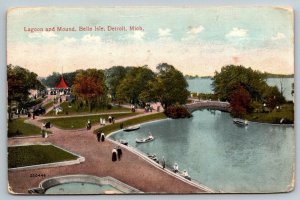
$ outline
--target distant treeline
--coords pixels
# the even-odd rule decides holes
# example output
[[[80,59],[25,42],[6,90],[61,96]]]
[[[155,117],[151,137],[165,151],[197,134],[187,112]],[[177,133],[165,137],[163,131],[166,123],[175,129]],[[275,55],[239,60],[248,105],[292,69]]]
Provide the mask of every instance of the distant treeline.
[[[294,78],[294,74],[274,74],[266,72],[263,73],[263,74],[265,78]],[[194,79],[198,78],[207,79],[213,79],[213,76],[207,76],[191,75],[185,75],[184,77],[187,79]]]
[[[185,75],[184,77],[187,79],[193,79],[200,78],[211,79],[214,77],[210,76],[206,76],[192,75]]]
[[[274,74],[266,72],[263,73],[266,78],[294,78],[294,74]]]

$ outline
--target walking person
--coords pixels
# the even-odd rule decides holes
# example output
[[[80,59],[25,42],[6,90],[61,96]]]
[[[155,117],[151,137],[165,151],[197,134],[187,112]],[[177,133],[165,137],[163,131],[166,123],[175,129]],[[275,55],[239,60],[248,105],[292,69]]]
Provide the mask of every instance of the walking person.
[[[120,162],[122,155],[122,150],[119,145],[118,147],[117,145],[117,149],[118,159]]]
[[[90,130],[91,128],[91,123],[89,119],[88,118],[87,126],[87,130]]]
[[[97,133],[97,141],[100,142],[101,132],[99,130]]]
[[[117,152],[116,148],[113,148],[112,153],[112,160],[114,163],[117,159]]]
[[[102,131],[100,138],[101,138],[101,142],[104,142],[105,140],[105,136],[103,132]]]

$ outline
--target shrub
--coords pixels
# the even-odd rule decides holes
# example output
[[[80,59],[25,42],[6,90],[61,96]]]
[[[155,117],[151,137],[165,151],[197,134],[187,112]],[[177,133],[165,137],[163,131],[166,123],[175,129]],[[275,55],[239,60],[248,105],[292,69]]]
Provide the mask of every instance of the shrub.
[[[176,119],[177,118],[183,118],[190,117],[192,116],[189,111],[188,111],[186,107],[179,105],[172,105],[168,107],[165,111],[166,116],[170,118]]]

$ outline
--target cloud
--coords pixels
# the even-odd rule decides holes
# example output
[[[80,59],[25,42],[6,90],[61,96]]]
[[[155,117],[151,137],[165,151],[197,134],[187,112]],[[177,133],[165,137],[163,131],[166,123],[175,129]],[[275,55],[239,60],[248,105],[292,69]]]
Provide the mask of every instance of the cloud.
[[[164,29],[160,28],[158,29],[159,37],[166,37],[171,36],[171,29],[168,28]]]
[[[134,33],[128,36],[131,38],[135,40],[143,40],[145,36],[145,32],[141,31],[134,31]]]
[[[244,37],[247,35],[248,30],[235,27],[227,34],[226,33],[226,37],[241,37],[239,38]]]
[[[82,42],[93,43],[97,43],[101,42],[101,38],[98,36],[96,36],[89,34],[85,35],[84,35],[81,40]]]
[[[286,38],[285,34],[278,32],[276,35],[271,37],[272,40],[278,40],[285,39]]]
[[[72,37],[63,37],[65,38],[61,41],[66,44],[71,44],[76,42],[78,40],[76,38]]]
[[[31,33],[27,36],[30,38],[42,38],[49,39],[58,37],[58,35],[57,35],[53,32],[46,32],[42,31],[44,32],[39,32]]]
[[[204,27],[200,25],[201,26],[195,27],[193,27],[189,26],[188,29],[187,33],[190,34],[197,34],[201,32],[205,29]]]

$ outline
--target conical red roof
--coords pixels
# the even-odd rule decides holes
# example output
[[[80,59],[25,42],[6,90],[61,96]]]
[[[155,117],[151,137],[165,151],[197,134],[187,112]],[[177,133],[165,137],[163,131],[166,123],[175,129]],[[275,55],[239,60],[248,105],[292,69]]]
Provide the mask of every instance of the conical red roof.
[[[57,85],[56,88],[63,89],[69,88],[65,82],[63,76],[61,76],[61,80],[60,81]]]

